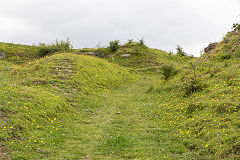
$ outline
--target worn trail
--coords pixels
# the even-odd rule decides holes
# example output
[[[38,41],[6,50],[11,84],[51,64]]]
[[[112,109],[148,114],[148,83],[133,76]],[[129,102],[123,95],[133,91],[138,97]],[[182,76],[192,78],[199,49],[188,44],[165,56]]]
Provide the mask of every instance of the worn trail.
[[[146,94],[147,89],[150,87],[154,80],[145,79],[141,80],[127,88],[123,88],[114,91],[104,96],[97,96],[86,99],[79,103],[79,113],[81,118],[77,119],[66,128],[67,140],[61,148],[56,148],[56,157],[52,157],[49,159],[159,159],[168,158],[169,154],[173,154],[171,150],[173,146],[178,145],[173,142],[174,138],[169,134],[170,130],[164,127],[158,117],[154,115],[154,111],[158,108],[156,100],[156,97],[150,94]],[[178,154],[174,153],[176,157],[178,157]]]

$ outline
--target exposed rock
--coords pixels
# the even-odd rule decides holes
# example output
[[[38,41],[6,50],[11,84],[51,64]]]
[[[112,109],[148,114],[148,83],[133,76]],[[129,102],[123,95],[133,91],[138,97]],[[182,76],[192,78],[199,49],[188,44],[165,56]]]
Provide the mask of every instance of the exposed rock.
[[[96,53],[94,52],[88,52],[88,55],[92,56],[96,56]]]
[[[85,55],[85,52],[78,52],[77,54]]]
[[[226,44],[230,42],[230,41],[231,40],[227,39],[225,40],[224,41],[225,45]]]
[[[205,48],[204,51],[205,53],[209,53],[214,49],[215,49],[218,43],[216,41],[215,43],[211,43],[208,45],[209,46]]]
[[[125,58],[128,58],[132,55],[130,54],[122,54],[121,56]]]
[[[2,59],[6,54],[4,52],[0,51],[0,59]]]

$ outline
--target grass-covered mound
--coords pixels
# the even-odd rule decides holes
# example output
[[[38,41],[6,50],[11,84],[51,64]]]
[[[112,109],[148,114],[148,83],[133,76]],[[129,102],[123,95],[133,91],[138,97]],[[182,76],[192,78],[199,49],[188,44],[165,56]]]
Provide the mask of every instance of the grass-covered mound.
[[[62,54],[58,54],[29,63],[24,66],[14,70],[13,73],[22,78],[22,83],[28,85],[46,85],[54,89],[73,92],[74,91],[78,91],[85,94],[93,94],[99,91],[106,91],[111,88],[115,88],[122,84],[134,79],[136,75],[132,73],[128,70],[115,64],[110,63],[104,60],[96,58],[90,56],[86,56],[68,53],[64,53]]]

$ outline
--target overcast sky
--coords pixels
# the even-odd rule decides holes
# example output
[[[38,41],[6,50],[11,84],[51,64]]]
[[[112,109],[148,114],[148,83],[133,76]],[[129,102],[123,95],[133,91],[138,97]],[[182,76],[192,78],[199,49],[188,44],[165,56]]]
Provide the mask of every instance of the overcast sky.
[[[37,44],[41,42],[49,43],[57,39],[63,40],[69,37],[75,48],[94,47],[99,42],[103,45],[107,45],[110,40],[120,40],[123,44],[129,39],[138,39],[144,37],[147,45],[153,48],[157,48],[167,51],[174,51],[178,44],[183,47],[186,52],[198,56],[201,49],[205,47],[211,42],[220,41],[227,32],[231,30],[232,24],[240,21],[240,0],[0,0],[0,41],[5,42],[25,44]]]

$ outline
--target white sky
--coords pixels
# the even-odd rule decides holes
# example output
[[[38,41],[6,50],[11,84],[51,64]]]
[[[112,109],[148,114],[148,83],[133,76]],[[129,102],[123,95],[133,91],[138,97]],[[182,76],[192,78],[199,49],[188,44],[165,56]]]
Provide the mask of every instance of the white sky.
[[[161,49],[167,51],[174,51],[178,44],[182,46],[187,53],[199,56],[200,50],[207,46],[210,42],[220,41],[227,32],[231,30],[232,24],[240,21],[240,0],[0,0],[0,41],[5,42],[25,44],[36,44],[43,42],[49,43],[57,39],[65,40],[68,36],[76,48],[95,47],[99,41],[103,45],[107,45],[110,40],[120,40],[123,44],[129,39],[133,39],[137,40],[143,37],[149,47]]]

